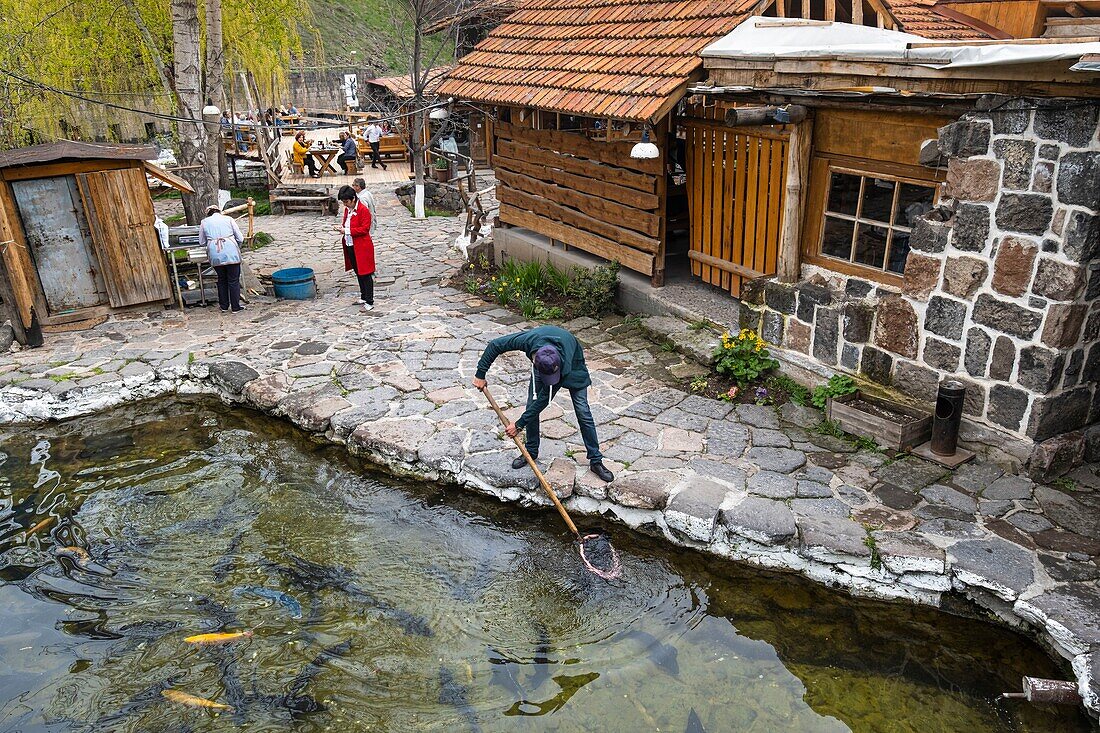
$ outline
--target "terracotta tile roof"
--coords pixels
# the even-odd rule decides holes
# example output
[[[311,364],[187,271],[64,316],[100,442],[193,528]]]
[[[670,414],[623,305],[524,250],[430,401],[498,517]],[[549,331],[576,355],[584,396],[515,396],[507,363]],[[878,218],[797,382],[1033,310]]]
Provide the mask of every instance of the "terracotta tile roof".
[[[534,107],[557,112],[635,120],[655,119],[667,110],[685,84],[701,76],[700,50],[732,30],[760,7],[760,0],[529,0],[513,13],[455,67],[438,88],[439,94],[476,102]],[[885,0],[904,30],[933,39],[989,38],[979,30],[932,8],[933,0]]]
[[[409,74],[367,80],[367,84],[384,88],[399,99],[405,100],[413,98],[413,91],[411,78]],[[453,67],[449,65],[431,69],[427,75],[427,82],[425,88],[425,94],[430,97],[436,95],[438,86],[446,73],[450,71]]]

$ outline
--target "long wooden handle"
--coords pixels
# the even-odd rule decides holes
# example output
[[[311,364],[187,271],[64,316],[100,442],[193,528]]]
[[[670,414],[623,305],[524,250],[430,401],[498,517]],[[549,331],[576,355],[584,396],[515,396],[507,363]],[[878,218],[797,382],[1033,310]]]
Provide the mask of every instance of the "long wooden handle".
[[[512,438],[541,484],[570,530],[576,537],[580,537],[578,530],[565,509],[527,449],[518,434]],[[496,403],[487,386],[481,389],[504,427],[507,428],[510,422]]]

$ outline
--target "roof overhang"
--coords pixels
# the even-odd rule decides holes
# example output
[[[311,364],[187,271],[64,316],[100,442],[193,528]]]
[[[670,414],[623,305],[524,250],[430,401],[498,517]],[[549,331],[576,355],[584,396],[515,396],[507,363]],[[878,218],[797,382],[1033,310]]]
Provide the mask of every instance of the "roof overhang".
[[[148,160],[157,158],[157,150],[152,146],[93,143],[67,140],[61,140],[56,142],[14,149],[0,152],[0,168],[28,165],[57,163],[72,160]]]
[[[143,165],[147,174],[152,177],[157,179],[174,189],[183,193],[195,193],[194,189],[186,180],[164,169],[149,161],[143,161]]]

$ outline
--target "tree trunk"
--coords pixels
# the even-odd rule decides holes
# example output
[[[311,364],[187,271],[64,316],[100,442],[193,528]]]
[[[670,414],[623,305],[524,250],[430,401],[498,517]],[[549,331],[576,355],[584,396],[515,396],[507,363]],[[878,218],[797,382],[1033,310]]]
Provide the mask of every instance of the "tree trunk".
[[[427,117],[427,111],[421,108],[412,119],[413,128],[411,135],[413,154],[414,186],[414,218],[426,218],[424,202],[425,196],[424,133]]]
[[[206,82],[207,98],[222,111],[226,110],[224,44],[222,28],[222,0],[205,0],[206,40]],[[216,169],[214,177],[221,189],[230,189],[230,181],[226,163],[225,149],[222,143],[219,124],[212,133],[208,153],[208,166]]]
[[[173,67],[177,105],[180,116],[189,120],[176,123],[180,146],[181,176],[191,184],[196,193],[183,195],[184,210],[189,224],[198,224],[202,219],[205,207],[216,202],[217,196],[214,179],[207,164],[207,134],[201,114],[204,103],[202,92],[202,72],[200,34],[197,0],[171,0],[173,48]]]

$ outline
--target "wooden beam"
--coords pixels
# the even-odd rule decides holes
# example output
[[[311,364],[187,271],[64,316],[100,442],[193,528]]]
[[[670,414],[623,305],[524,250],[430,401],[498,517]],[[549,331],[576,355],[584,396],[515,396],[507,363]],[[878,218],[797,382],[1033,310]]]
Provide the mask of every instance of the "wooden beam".
[[[852,14],[852,23],[855,25],[863,25],[863,0],[851,0]]]
[[[628,170],[596,161],[563,154],[519,141],[495,137],[496,155],[527,161],[533,164],[556,168],[577,175],[592,176],[610,183],[635,189],[642,192],[653,194],[656,189],[656,176]]]
[[[38,165],[33,165],[7,168],[0,170],[0,178],[7,181],[14,181],[43,178],[106,170],[116,170],[132,167],[130,160],[89,160]]]
[[[778,107],[769,105],[758,107],[738,107],[727,110],[725,114],[725,124],[730,127],[741,126],[768,125],[785,124],[777,122],[775,118],[778,112]],[[796,124],[802,122],[806,117],[808,112],[807,107],[800,105],[789,105],[787,112],[790,117],[789,123]]]
[[[16,341],[22,345],[27,345],[27,337],[14,288],[9,277],[7,269],[2,257],[0,257],[0,299],[3,310],[11,324]],[[14,245],[14,240],[6,242],[0,242],[0,248]]]
[[[704,265],[744,278],[753,279],[766,276],[765,274],[744,266],[697,251],[689,250],[687,254],[690,260],[699,262]]]
[[[520,159],[498,155],[496,159],[496,167],[547,181],[642,210],[656,210],[659,206],[659,197],[655,194],[642,192],[635,189],[619,186],[601,179],[600,172],[595,165],[590,166],[586,175],[572,173]]]
[[[502,186],[497,193],[498,200],[516,207],[529,210],[541,216],[565,223],[576,228],[588,231],[620,244],[649,253],[657,253],[659,249],[659,239],[645,236],[631,230],[620,227],[601,218],[592,217],[547,198]]]
[[[655,174],[660,172],[657,159],[636,159],[629,157],[634,142],[593,142],[583,135],[576,133],[547,130],[535,130],[520,128],[510,124],[499,123],[497,134],[504,138],[522,141],[532,145],[559,152],[572,154],[644,173]]]
[[[194,189],[187,181],[160,167],[148,161],[143,161],[143,166],[147,174],[161,181],[176,190],[185,193],[195,193]]]
[[[800,276],[800,251],[806,192],[808,186],[809,166],[812,150],[813,119],[809,118],[803,122],[795,126],[791,134],[788,149],[786,180],[783,209],[783,218],[780,234],[776,273],[779,281],[785,283],[796,283]]]

